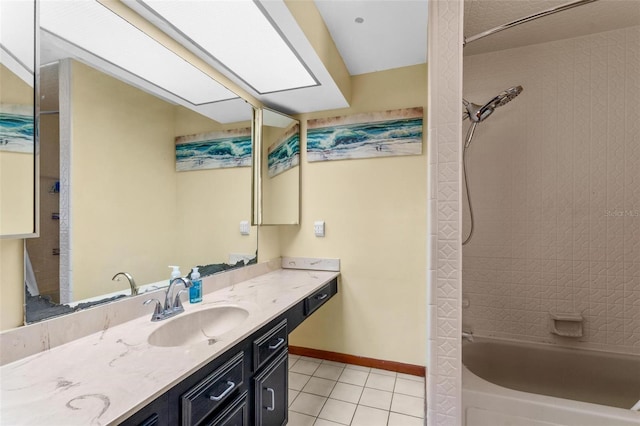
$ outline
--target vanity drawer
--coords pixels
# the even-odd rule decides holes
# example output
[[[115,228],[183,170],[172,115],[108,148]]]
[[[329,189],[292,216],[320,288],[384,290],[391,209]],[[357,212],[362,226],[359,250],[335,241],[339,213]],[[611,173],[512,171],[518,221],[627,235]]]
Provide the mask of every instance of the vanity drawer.
[[[246,390],[242,395],[237,398],[220,414],[211,421],[203,423],[207,426],[249,426],[248,397],[248,393]]]
[[[287,320],[284,319],[259,338],[253,341],[253,347],[254,371],[256,371],[263,365],[273,356],[283,348],[286,348],[288,343]]]
[[[243,366],[244,356],[242,351],[190,389],[181,397],[182,413],[182,425],[187,426],[196,425],[213,411],[227,401],[244,382],[244,370]]]
[[[333,295],[337,293],[337,280],[333,280],[327,284],[310,296],[307,297],[304,301],[304,315],[309,315],[312,313],[329,300]]]

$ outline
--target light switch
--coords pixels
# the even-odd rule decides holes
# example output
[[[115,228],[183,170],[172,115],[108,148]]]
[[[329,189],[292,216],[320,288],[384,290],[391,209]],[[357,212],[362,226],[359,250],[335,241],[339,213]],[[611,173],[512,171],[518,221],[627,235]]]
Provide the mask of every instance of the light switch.
[[[241,221],[240,224],[240,231],[241,235],[249,235],[250,233],[250,229],[249,222],[247,221]]]
[[[316,237],[324,237],[325,235],[325,222],[323,221],[315,221],[314,224],[314,232]]]

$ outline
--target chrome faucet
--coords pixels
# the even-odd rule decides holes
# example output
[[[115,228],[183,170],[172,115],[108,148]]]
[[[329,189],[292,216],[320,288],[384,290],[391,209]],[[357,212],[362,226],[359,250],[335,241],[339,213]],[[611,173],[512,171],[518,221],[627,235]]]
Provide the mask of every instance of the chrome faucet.
[[[473,341],[473,332],[469,331],[470,332],[462,331],[462,339],[465,340],[469,341],[471,344]]]
[[[171,280],[166,292],[165,301],[165,311],[179,311],[175,313],[183,312],[184,310],[180,298],[180,294],[184,289],[179,292],[175,297],[175,299],[172,303],[171,297],[174,286],[181,283],[184,285],[185,289],[191,287],[192,283],[188,278],[177,277]]]
[[[157,321],[164,320],[185,311],[180,298],[181,293],[185,291],[192,285],[191,281],[187,278],[178,277],[171,280],[166,292],[164,308],[158,299],[149,299],[142,303],[145,305],[155,301],[155,306],[151,321]],[[183,284],[185,288],[180,290],[175,296],[172,302],[172,295],[174,287],[179,284]]]
[[[125,272],[119,272],[112,277],[112,282],[113,280],[117,281],[121,281],[120,280],[119,276],[121,275],[126,277],[129,283],[131,290],[131,296],[134,296],[138,294],[138,290],[136,286],[135,282],[133,278],[129,273]]]

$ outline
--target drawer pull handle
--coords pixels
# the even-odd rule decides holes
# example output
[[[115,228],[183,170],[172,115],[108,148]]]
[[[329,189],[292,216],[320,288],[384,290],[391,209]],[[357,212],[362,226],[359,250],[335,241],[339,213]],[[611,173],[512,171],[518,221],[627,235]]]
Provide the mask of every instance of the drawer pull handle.
[[[209,395],[209,399],[216,402],[221,400],[225,397],[234,389],[235,385],[235,383],[231,381],[227,381],[227,389],[226,389],[218,396]]]
[[[277,343],[273,345],[269,345],[268,348],[270,350],[275,350],[281,347],[285,343],[285,339],[283,338],[279,338]]]
[[[318,300],[323,300],[327,298],[328,296],[328,294],[326,293],[321,294],[314,297]]]
[[[275,409],[275,393],[274,389],[270,388],[266,388],[267,392],[269,392],[271,395],[271,406],[269,407],[264,407],[268,410],[266,411],[274,411]]]

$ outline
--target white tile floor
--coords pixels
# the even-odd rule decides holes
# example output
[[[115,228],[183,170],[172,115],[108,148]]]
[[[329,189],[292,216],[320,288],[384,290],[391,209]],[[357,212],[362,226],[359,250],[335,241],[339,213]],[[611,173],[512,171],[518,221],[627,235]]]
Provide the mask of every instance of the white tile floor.
[[[425,377],[404,374],[294,355],[289,355],[289,426],[334,426],[338,425],[365,426],[422,426],[424,422]]]

